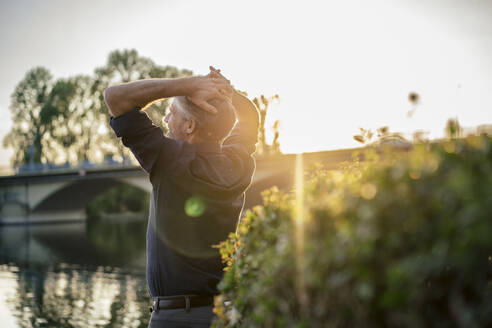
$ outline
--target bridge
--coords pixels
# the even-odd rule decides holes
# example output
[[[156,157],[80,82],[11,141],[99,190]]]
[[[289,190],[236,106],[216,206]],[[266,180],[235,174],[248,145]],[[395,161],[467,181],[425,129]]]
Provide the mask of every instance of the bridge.
[[[147,175],[140,167],[131,165],[113,166],[57,170],[38,172],[29,172],[0,178],[0,224],[14,224],[86,220],[85,209],[88,203],[97,196],[120,184],[128,184],[139,188],[144,192],[150,192],[152,188]],[[257,168],[251,187],[247,190],[245,209],[261,203],[261,191],[271,187],[276,186],[281,189],[288,189],[293,186],[295,171],[295,154],[271,156],[257,159]],[[353,152],[359,149],[346,149],[341,150],[302,154],[306,168],[313,162],[322,162],[326,168],[336,168],[341,162],[351,160]]]

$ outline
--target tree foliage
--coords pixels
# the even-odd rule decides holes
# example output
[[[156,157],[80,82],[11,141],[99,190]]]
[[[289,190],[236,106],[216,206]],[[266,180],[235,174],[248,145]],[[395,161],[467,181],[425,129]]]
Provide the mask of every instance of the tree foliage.
[[[268,144],[266,140],[266,119],[268,110],[273,101],[278,101],[280,95],[276,94],[270,97],[265,97],[264,95],[260,95],[260,97],[254,97],[253,102],[259,110],[260,120],[258,140],[258,148],[257,153],[261,155],[267,155],[276,154],[280,153],[279,134],[279,120],[275,121],[273,125],[274,135],[273,139],[272,144]]]
[[[492,220],[492,140],[484,136],[446,142],[442,144],[420,145],[412,152],[391,158],[373,156],[374,162],[355,165],[345,171],[316,171],[307,178],[304,190],[304,222],[301,231],[293,194],[271,190],[265,193],[264,205],[247,212],[236,233],[220,245],[220,251],[227,266],[225,276],[219,286],[222,295],[216,298],[215,311],[218,317],[214,323],[216,327],[492,327]]]
[[[111,214],[134,213],[143,214],[144,217],[148,215],[149,193],[146,192],[134,186],[126,184],[121,184],[112,188],[103,194],[99,195],[88,204],[86,208],[86,213],[88,218],[100,218]]]
[[[15,149],[11,164],[17,166],[28,163],[61,163],[100,162],[106,159],[122,161],[132,157],[130,153],[114,135],[109,125],[109,114],[103,96],[104,90],[111,85],[149,78],[173,78],[192,75],[192,71],[171,66],[160,66],[149,58],[140,56],[135,49],[128,50],[115,50],[109,54],[105,65],[95,68],[93,75],[79,75],[55,80],[47,68],[37,67],[29,71],[16,87],[12,97],[10,108],[14,125],[3,141],[5,146]],[[279,136],[279,121],[273,124],[274,136],[271,144],[267,144],[265,124],[268,108],[273,101],[279,99],[278,94],[268,98],[262,95],[253,99],[260,112],[260,125],[258,154],[263,155],[280,153]],[[169,106],[168,100],[162,100],[154,103],[145,110],[154,123],[162,128],[165,133],[167,128],[163,121],[165,113]]]
[[[457,118],[451,118],[446,122],[445,133],[446,137],[450,139],[452,139],[459,138],[463,136],[463,129],[460,124]]]
[[[14,148],[13,164],[17,166],[25,163],[70,162],[75,163],[85,161],[99,162],[105,158],[113,158],[120,161],[129,156],[129,152],[114,135],[110,129],[108,112],[103,99],[103,90],[111,85],[146,78],[173,77],[188,76],[192,74],[190,70],[158,65],[150,59],[139,55],[136,50],[115,50],[109,54],[107,62],[104,66],[96,68],[93,75],[81,75],[54,80],[47,68],[37,67],[29,71],[16,87],[12,95],[10,109],[12,113],[13,127],[4,140],[4,146]],[[165,129],[162,119],[168,106],[167,100],[153,104],[147,111],[154,123]]]
[[[52,118],[58,115],[58,111],[50,105],[49,107],[50,96],[54,83],[52,75],[47,69],[40,67],[36,67],[27,72],[25,77],[16,87],[11,97],[11,108],[13,125],[11,130],[6,136],[4,140],[4,146],[15,148],[13,162],[17,164],[26,163],[30,161],[39,162],[47,159],[43,152],[43,148],[48,146],[43,136],[51,131]]]

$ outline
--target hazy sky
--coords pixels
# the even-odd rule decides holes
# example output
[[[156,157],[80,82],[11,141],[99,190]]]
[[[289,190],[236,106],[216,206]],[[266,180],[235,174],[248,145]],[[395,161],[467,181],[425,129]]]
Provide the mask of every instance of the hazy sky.
[[[110,0],[62,1],[16,1],[1,1],[0,8],[0,118],[0,139],[4,137],[11,125],[9,106],[12,91],[28,70],[35,66],[45,66],[58,78],[80,73],[91,74],[95,67],[103,65],[110,51],[117,49],[134,48],[159,64],[191,69],[198,74],[206,73],[210,64],[219,67],[239,89],[246,90],[251,96],[280,94],[281,102],[271,107],[268,126],[276,119],[281,119],[280,141],[283,152],[301,152],[357,146],[352,137],[360,127],[375,128],[388,124],[391,131],[410,133],[417,129],[429,130],[431,138],[441,136],[447,119],[456,116],[464,126],[492,123],[492,1],[419,0],[273,1],[114,1]],[[406,114],[411,108],[406,96],[412,91],[419,92],[421,103],[410,120]],[[7,166],[12,151],[0,149],[0,166]]]

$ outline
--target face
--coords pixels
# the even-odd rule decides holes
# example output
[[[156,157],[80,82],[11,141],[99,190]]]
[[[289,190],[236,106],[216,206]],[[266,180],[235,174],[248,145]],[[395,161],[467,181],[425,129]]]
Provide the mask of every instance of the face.
[[[169,113],[166,116],[164,120],[168,126],[168,132],[167,137],[177,140],[188,140],[187,132],[187,128],[188,120],[185,119],[179,106],[180,106],[179,102],[174,99],[171,105]]]

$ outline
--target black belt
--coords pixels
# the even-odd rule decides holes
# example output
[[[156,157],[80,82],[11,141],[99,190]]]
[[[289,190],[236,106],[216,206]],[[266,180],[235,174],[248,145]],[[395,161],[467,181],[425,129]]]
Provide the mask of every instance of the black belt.
[[[175,296],[159,296],[153,298],[153,307],[149,309],[151,313],[158,310],[163,309],[174,309],[185,308],[187,313],[191,307],[209,306],[214,304],[214,295],[207,296],[191,295],[177,295]]]

